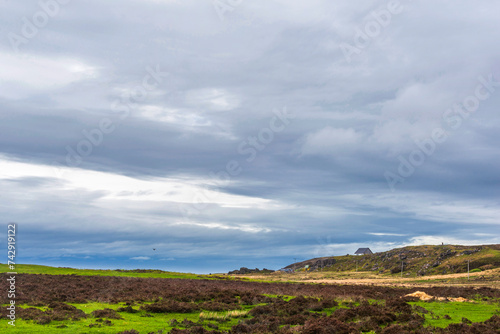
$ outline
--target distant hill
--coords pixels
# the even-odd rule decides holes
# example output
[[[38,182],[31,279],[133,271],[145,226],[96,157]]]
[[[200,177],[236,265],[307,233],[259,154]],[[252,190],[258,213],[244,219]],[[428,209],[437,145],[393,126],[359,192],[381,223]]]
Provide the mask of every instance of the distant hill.
[[[316,258],[288,265],[285,269],[314,271],[318,270],[329,271],[356,271],[364,271],[377,272],[381,274],[400,274],[403,261],[403,275],[426,275],[460,273],[467,272],[467,261],[470,261],[470,269],[475,271],[500,268],[500,244],[496,245],[465,246],[455,245],[440,245],[410,246],[377,253],[370,255],[350,255]]]

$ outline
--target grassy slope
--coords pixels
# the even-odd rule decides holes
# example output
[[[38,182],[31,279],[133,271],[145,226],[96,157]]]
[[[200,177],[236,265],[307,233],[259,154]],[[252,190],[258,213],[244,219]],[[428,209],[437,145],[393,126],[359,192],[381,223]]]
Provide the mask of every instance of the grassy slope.
[[[404,273],[413,276],[418,274],[425,275],[459,273],[463,273],[467,271],[467,260],[470,260],[470,269],[480,268],[481,269],[491,269],[500,267],[500,245],[468,246],[445,245],[443,246],[411,246],[378,253],[371,255],[355,256],[351,255],[319,258],[301,262],[287,266],[287,268],[303,268],[307,265],[313,266],[318,260],[335,259],[335,264],[323,269],[325,271],[355,271],[357,266],[358,271],[371,271],[375,273],[388,274],[392,273],[397,274],[400,272],[401,264],[401,257],[404,257]],[[471,254],[466,254],[469,252],[474,252]]]
[[[215,278],[215,276],[191,274],[189,273],[180,273],[157,270],[105,270],[83,269],[64,268],[58,267],[52,267],[39,265],[17,264],[15,270],[19,274],[37,274],[60,275],[70,275],[93,276],[107,276],[130,277],[159,278],[174,278],[197,279]],[[0,264],[0,273],[4,273],[12,271],[4,264]]]

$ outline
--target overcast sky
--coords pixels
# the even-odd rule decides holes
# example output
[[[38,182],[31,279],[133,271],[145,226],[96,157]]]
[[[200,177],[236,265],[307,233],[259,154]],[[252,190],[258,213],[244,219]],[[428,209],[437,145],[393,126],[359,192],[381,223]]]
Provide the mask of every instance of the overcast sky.
[[[2,0],[0,15],[0,214],[4,225],[2,244],[6,242],[7,222],[18,222],[18,262],[92,268],[148,268],[205,273],[227,271],[241,266],[277,269],[297,260],[330,255],[353,254],[358,247],[370,247],[374,252],[416,244],[478,244],[499,243],[500,165],[500,26],[498,1],[390,1],[266,0],[18,1]]]

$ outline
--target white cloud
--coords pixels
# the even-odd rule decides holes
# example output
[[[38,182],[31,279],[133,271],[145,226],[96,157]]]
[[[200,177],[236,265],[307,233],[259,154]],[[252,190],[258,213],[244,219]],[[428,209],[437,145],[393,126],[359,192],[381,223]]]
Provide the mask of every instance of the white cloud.
[[[183,226],[188,225],[195,226],[203,228],[211,229],[230,230],[236,230],[244,232],[253,233],[258,233],[263,232],[267,233],[273,230],[269,228],[250,225],[231,225],[214,222],[206,222],[202,223],[190,222],[179,222],[172,225],[173,226]]]
[[[441,245],[442,243],[452,245],[473,245],[490,244],[494,244],[498,243],[498,239],[490,235],[490,238],[473,239],[467,238],[468,239],[452,237],[447,235],[436,236],[428,235],[424,235],[420,236],[412,237],[407,245],[417,246],[418,245]]]
[[[189,91],[186,94],[186,103],[193,106],[206,109],[209,111],[228,111],[237,108],[240,104],[240,99],[235,95],[231,93],[225,89],[215,88],[206,88],[202,89],[198,89]]]
[[[0,96],[7,98],[22,98],[35,93],[47,91],[53,89],[58,89],[69,84],[86,79],[96,78],[98,75],[98,69],[77,59],[71,58],[52,58],[31,54],[21,56],[0,52],[0,63],[3,64],[0,70]]]
[[[61,166],[57,167],[14,161],[0,155],[0,180],[15,180],[27,177],[50,178],[58,178],[62,182],[51,185],[54,188],[38,189],[40,191],[51,193],[64,192],[78,189],[100,194],[99,198],[94,200],[93,205],[110,210],[109,213],[123,214],[122,204],[129,201],[129,208],[142,211],[147,217],[147,210],[164,207],[168,202],[189,207],[198,207],[200,199],[203,199],[202,205],[213,205],[230,208],[257,208],[278,209],[282,206],[275,201],[254,197],[231,194],[209,189],[215,184],[214,180],[180,176],[167,178],[155,177],[157,178],[140,179],[117,174]]]
[[[191,127],[208,126],[212,125],[212,122],[207,118],[202,116],[200,112],[193,111],[188,109],[179,109],[164,107],[157,105],[147,105],[139,107],[140,116],[152,121],[157,122],[162,122],[169,123],[175,125]]]
[[[134,260],[149,260],[152,258],[145,256],[138,256],[136,257],[132,257],[129,259]]]
[[[388,233],[380,233],[370,232],[372,233],[368,233],[366,234],[377,236],[401,236],[401,237],[403,236],[407,236],[407,234]]]
[[[372,207],[377,210],[387,209],[397,214],[415,218],[424,221],[429,221],[455,223],[464,225],[473,224],[484,224],[497,225],[500,218],[496,200],[482,199],[471,200],[458,198],[451,195],[446,195],[433,192],[400,192],[396,194],[365,193],[363,194],[345,194],[336,196],[336,201],[346,201],[350,203],[358,203],[358,205]]]
[[[351,128],[344,129],[342,128],[333,128],[328,126],[320,130],[307,136],[302,146],[302,154],[307,155],[319,154],[320,155],[332,155],[339,151],[348,150],[361,143],[363,139],[363,135]]]

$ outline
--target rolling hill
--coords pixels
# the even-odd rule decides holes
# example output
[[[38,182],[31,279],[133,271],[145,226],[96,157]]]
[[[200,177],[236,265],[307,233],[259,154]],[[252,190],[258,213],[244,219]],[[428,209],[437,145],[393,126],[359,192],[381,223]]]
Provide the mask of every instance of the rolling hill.
[[[403,265],[403,275],[410,276],[418,276],[442,274],[462,273],[467,272],[467,265],[469,261],[469,270],[481,271],[500,267],[500,244],[495,245],[466,246],[454,245],[438,245],[410,246],[372,254],[359,256],[353,255],[337,256],[316,258],[287,265],[285,269],[308,271],[331,271],[335,272],[348,271],[367,271],[382,274],[400,274]]]

